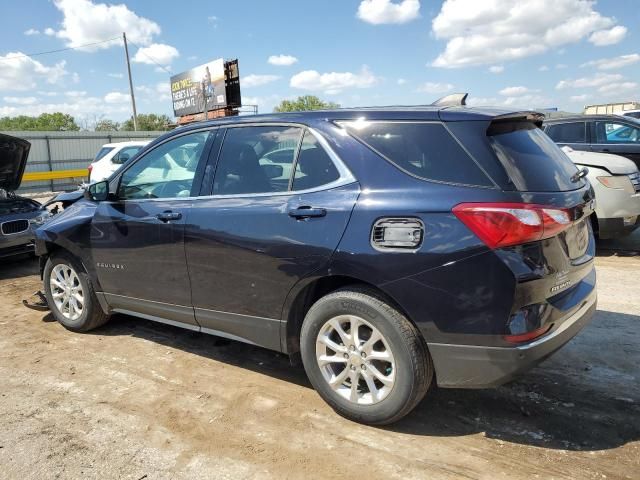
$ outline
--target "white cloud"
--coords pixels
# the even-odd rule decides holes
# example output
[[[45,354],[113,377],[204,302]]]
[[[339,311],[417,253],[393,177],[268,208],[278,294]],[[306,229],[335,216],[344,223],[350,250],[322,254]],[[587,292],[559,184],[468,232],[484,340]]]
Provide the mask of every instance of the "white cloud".
[[[613,18],[603,16],[593,9],[595,2],[578,0],[445,0],[440,11],[432,22],[432,30],[437,39],[448,40],[445,49],[431,64],[437,67],[451,68],[498,63],[543,53],[552,48],[579,41],[597,32],[613,27],[615,23]]]
[[[173,60],[179,57],[179,51],[174,47],[166,44],[154,43],[146,47],[139,48],[132,59],[132,62],[152,65],[159,64],[165,66],[170,65]]]
[[[57,92],[49,91],[38,91],[37,93],[42,96],[53,97],[58,96],[58,94]]]
[[[52,28],[48,27],[42,32],[46,35],[49,36],[54,36],[56,35],[56,31]]]
[[[275,75],[269,75],[251,74],[246,76],[241,79],[241,86],[243,87],[250,88],[259,86],[274,82],[282,77]]]
[[[300,72],[292,76],[290,80],[290,86],[293,88],[315,91],[322,91],[328,94],[335,94],[347,88],[369,88],[376,84],[379,80],[375,75],[373,75],[367,66],[363,66],[359,73],[345,72],[336,72],[320,73],[315,70],[308,70]]]
[[[38,98],[34,97],[22,97],[6,96],[2,98],[5,103],[20,105],[31,105],[36,103]]]
[[[152,43],[153,36],[160,34],[161,30],[158,24],[148,19],[139,16],[123,4],[94,3],[89,0],[54,0],[54,5],[63,13],[62,28],[56,31],[50,28],[45,30],[45,34],[55,33],[57,37],[64,39],[68,47],[77,47],[84,44],[102,41],[112,37],[119,37],[112,42],[87,47],[83,49],[90,51],[108,48],[114,45],[120,45],[122,32],[126,32],[128,40],[141,45],[147,45]]]
[[[71,90],[73,91],[67,91],[63,94],[68,97],[75,98],[83,97],[87,95],[87,92],[85,91],[77,91]]]
[[[634,54],[622,55],[617,57],[594,60],[587,62],[582,64],[581,67],[594,67],[600,70],[608,70],[621,68],[638,62],[640,59],[640,54]]]
[[[124,74],[122,73],[108,73],[107,76],[113,78],[121,79],[124,78]]]
[[[36,29],[31,28],[25,31],[24,30],[24,35],[31,36],[40,34],[40,31]]]
[[[283,100],[291,100],[295,98],[291,96],[283,96],[275,94],[265,96],[242,96],[242,104],[248,108],[245,109],[246,113],[251,113],[250,109],[248,106],[253,105],[257,105],[259,113],[265,113],[272,112],[275,107]]]
[[[529,88],[522,86],[510,86],[512,87],[507,87],[499,91],[498,93],[503,96],[512,97],[521,96],[533,92]]]
[[[407,83],[407,80],[403,78],[399,78],[398,80],[397,78],[397,84],[399,85],[403,85]]]
[[[569,99],[571,102],[575,102],[578,103],[586,101],[586,100],[591,97],[587,94],[580,94],[582,95],[578,95],[570,96]]]
[[[500,65],[496,65],[489,67],[489,69],[488,69],[490,73],[499,74],[504,72],[504,66]]]
[[[158,101],[166,101],[171,100],[171,94],[168,82],[159,82],[154,85],[140,85],[135,87],[136,91],[136,99],[140,98],[147,103],[154,103]]]
[[[627,32],[627,28],[619,25],[607,30],[602,30],[594,32],[589,38],[590,42],[597,46],[603,46],[612,45],[618,43],[625,37]]]
[[[402,0],[398,2],[394,2],[390,0],[362,0],[358,8],[357,17],[364,21],[375,25],[384,24],[400,24],[408,22],[419,17],[420,5],[419,0]]]
[[[425,82],[418,87],[417,90],[419,92],[435,94],[445,93],[451,91],[455,86],[449,83],[445,83]]]
[[[36,116],[43,113],[60,112],[67,113],[73,116],[78,121],[82,121],[83,118],[91,118],[97,115],[105,115],[123,118],[130,116],[130,104],[107,104],[102,97],[85,97],[57,103],[49,103],[37,102],[33,104],[25,105],[8,105],[0,106],[0,116],[10,116],[23,115]]]
[[[268,63],[277,66],[290,66],[299,61],[296,57],[289,55],[281,54],[279,55],[271,55],[268,59]]]
[[[65,60],[48,67],[42,63],[24,55],[23,52],[9,52],[4,56],[0,55],[0,91],[19,91],[32,90],[41,82],[52,84],[58,83],[61,78],[68,74],[65,68]]]
[[[598,92],[602,94],[614,94],[618,95],[623,92],[628,92],[632,90],[637,90],[639,84],[635,82],[625,81],[627,82],[616,82],[608,83],[603,85],[598,88]]]
[[[114,91],[107,93],[104,97],[104,102],[111,104],[117,104],[128,103],[131,99],[129,94]]]
[[[559,70],[560,69],[564,69],[568,68],[568,65],[566,64],[560,63],[555,65],[555,68]]]
[[[595,75],[588,77],[584,77],[576,79],[570,79],[562,80],[556,85],[556,89],[575,88],[588,88],[599,87],[607,84],[621,81],[624,77],[619,74],[614,74],[596,73]]]
[[[549,71],[549,67],[547,65],[543,65],[539,67],[538,70],[542,72]]]

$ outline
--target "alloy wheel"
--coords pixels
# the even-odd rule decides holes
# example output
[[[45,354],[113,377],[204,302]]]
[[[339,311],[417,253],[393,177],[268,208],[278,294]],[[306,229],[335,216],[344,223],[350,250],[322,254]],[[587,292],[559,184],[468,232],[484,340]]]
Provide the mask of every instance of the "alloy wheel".
[[[77,273],[70,265],[64,264],[58,264],[51,270],[50,279],[51,295],[58,311],[68,320],[77,320],[82,314],[85,306],[84,293]]]

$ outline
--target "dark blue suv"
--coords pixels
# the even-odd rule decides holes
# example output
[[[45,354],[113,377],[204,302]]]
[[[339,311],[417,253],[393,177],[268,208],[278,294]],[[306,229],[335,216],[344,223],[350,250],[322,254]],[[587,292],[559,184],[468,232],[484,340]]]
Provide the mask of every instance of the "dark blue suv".
[[[266,347],[301,358],[311,383],[338,413],[366,424],[395,422],[413,409],[431,386],[475,388],[499,385],[537,364],[574,337],[596,310],[594,239],[588,219],[593,209],[593,192],[576,167],[541,130],[541,114],[458,107],[405,107],[324,111],[230,118],[183,127],[157,139],[107,181],[91,185],[86,196],[37,231],[37,252],[40,256],[46,296],[54,317],[70,330],[84,332],[104,324],[112,313],[119,312]]]

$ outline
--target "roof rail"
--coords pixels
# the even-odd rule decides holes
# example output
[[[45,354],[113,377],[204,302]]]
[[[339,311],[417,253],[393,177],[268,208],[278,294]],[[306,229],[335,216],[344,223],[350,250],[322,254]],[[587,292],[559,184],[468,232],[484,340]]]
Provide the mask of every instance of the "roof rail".
[[[430,105],[433,106],[440,107],[457,106],[465,106],[467,97],[468,97],[468,93],[454,93],[445,96],[437,100]]]

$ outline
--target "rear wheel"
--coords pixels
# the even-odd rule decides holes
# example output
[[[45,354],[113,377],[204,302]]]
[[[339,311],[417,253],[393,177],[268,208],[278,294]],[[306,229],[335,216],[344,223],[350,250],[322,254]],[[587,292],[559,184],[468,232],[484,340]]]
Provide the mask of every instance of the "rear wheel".
[[[378,425],[395,422],[410,412],[425,395],[433,377],[433,365],[423,340],[416,329],[407,318],[376,293],[368,289],[350,288],[337,291],[322,298],[313,305],[305,317],[301,334],[301,353],[306,372],[315,389],[339,414],[359,422]]]
[[[90,279],[79,262],[70,255],[65,253],[56,253],[48,259],[43,274],[44,288],[48,304],[55,319],[69,330],[80,332],[85,332],[97,328],[108,321],[109,316],[103,312],[99,304]]]

